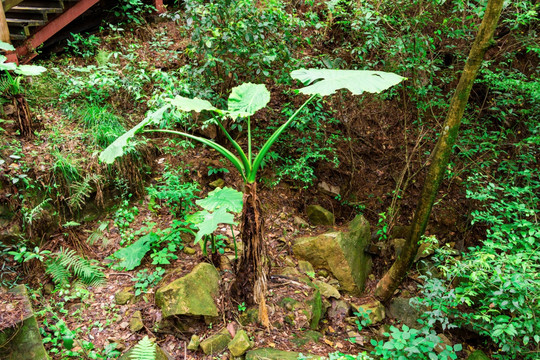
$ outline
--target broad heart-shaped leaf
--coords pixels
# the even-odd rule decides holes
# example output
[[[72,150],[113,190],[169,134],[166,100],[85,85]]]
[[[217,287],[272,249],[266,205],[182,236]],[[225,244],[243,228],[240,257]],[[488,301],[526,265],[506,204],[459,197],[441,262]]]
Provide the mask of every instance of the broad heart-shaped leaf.
[[[16,49],[11,44],[1,41],[0,42],[0,50],[10,51],[14,51]]]
[[[17,67],[18,66],[14,63],[6,63],[7,57],[3,55],[0,55],[0,70],[11,71],[16,69]]]
[[[228,99],[228,107],[229,115],[234,119],[241,117],[247,117],[252,115],[267,105],[270,100],[270,93],[264,84],[245,83],[232,89],[232,91]]]
[[[218,188],[210,192],[206,198],[195,201],[200,206],[209,211],[214,211],[217,209],[224,208],[228,211],[238,213],[242,211],[243,203],[243,194],[240,192],[228,187],[223,188]]]
[[[47,70],[46,69],[46,68],[41,66],[33,65],[19,65],[17,69],[16,68],[14,72],[19,75],[28,76],[34,76],[39,75]]]
[[[377,71],[357,70],[342,70],[320,69],[300,69],[291,72],[291,77],[300,81],[309,86],[299,89],[301,93],[310,95],[317,94],[324,96],[330,95],[341,89],[347,89],[356,95],[362,94],[364,92],[378,93],[401,82],[405,78],[393,73]]]
[[[166,105],[151,113],[142,121],[134,127],[122,135],[118,138],[103,151],[101,153],[99,156],[99,160],[108,164],[112,164],[117,157],[121,157],[124,153],[124,149],[132,138],[146,126],[151,123],[158,120],[162,117],[164,112],[170,107],[170,105]]]
[[[141,261],[147,252],[149,251],[152,244],[153,243],[159,240],[159,236],[154,233],[149,234],[144,236],[130,246],[120,249],[113,254],[114,257],[121,260],[115,267],[120,269],[131,270],[140,265]]]
[[[199,230],[196,235],[194,242],[196,244],[201,240],[203,236],[212,234],[218,227],[219,224],[229,224],[233,225],[237,223],[234,222],[234,215],[230,213],[229,214],[225,208],[220,208],[213,212],[208,212],[207,210],[199,211],[197,217],[203,217],[203,221],[195,225]]]
[[[211,105],[209,101],[197,98],[192,99],[180,96],[177,96],[173,99],[169,99],[169,102],[180,110],[188,112],[192,111],[199,112],[204,110],[213,111],[221,113],[222,111],[218,109]]]

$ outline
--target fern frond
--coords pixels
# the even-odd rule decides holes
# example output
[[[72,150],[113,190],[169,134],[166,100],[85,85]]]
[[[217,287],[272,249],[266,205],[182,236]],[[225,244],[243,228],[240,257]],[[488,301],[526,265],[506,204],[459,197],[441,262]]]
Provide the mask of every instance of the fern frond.
[[[99,227],[95,230],[90,232],[90,234],[87,239],[87,243],[90,245],[94,245],[95,242],[102,237],[103,237],[105,231],[108,227],[109,223],[108,221],[101,221],[103,222],[99,222]]]
[[[69,271],[58,259],[51,259],[46,262],[46,273],[50,275],[52,279],[57,285],[64,286],[69,284],[69,279],[71,275]]]
[[[91,182],[96,183],[100,180],[100,176],[96,174],[91,174],[84,177],[81,181],[77,181],[71,184],[70,189],[72,193],[68,201],[68,207],[73,208],[82,209],[86,199],[90,196],[94,189]]]
[[[77,255],[75,251],[71,249],[65,249],[61,248],[60,252],[57,253],[57,259],[65,268],[69,270],[84,283],[90,286],[98,286],[104,282],[104,275],[100,267],[92,264],[89,260],[85,259],[78,255]]]
[[[130,355],[130,360],[156,360],[156,345],[146,336],[138,342],[133,348]]]

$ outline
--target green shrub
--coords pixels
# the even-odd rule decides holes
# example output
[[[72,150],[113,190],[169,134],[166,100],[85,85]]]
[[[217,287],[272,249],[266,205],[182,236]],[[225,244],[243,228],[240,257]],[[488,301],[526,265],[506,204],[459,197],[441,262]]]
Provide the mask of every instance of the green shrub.
[[[420,330],[412,329],[405,325],[403,325],[401,330],[393,326],[390,327],[390,333],[383,333],[389,339],[377,341],[372,339],[371,343],[375,348],[373,354],[381,357],[381,359],[402,360],[434,360],[441,359],[439,360],[458,359],[454,351],[461,351],[462,345],[455,345],[454,348],[444,344],[440,337],[438,337],[434,331],[430,330],[426,327]],[[441,347],[440,351],[436,351],[436,347]]]

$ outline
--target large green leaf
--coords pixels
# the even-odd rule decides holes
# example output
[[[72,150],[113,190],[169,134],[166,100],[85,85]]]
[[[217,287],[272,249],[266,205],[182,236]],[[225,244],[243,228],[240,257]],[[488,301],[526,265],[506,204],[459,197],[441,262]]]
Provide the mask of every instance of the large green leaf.
[[[166,105],[161,108],[151,113],[142,121],[134,127],[122,135],[118,138],[110,145],[99,155],[99,160],[108,164],[112,164],[116,158],[124,155],[125,149],[129,142],[138,132],[142,131],[144,127],[162,118],[164,112],[170,107],[170,105]]]
[[[16,49],[11,44],[1,41],[0,42],[0,50],[10,51],[14,51]]]
[[[270,94],[264,84],[245,83],[232,89],[232,91],[228,99],[228,108],[231,117],[235,118],[240,117],[247,117],[252,115],[267,105],[270,100]]]
[[[19,65],[15,70],[14,72],[19,75],[28,76],[34,76],[39,75],[47,70],[46,69],[46,68],[41,66],[33,65]]]
[[[378,93],[401,82],[405,78],[393,73],[377,71],[357,70],[308,69],[300,69],[291,72],[291,77],[300,81],[306,85],[310,85],[298,90],[302,93],[311,95],[316,94],[323,96],[331,95],[340,89],[347,89],[356,95],[362,94],[363,92]]]
[[[121,260],[115,267],[120,269],[131,270],[139,266],[142,260],[145,255],[150,249],[153,243],[159,240],[159,236],[154,233],[149,234],[144,236],[130,246],[120,249],[113,254],[114,258]]]
[[[6,63],[7,57],[3,55],[0,55],[0,70],[11,71],[16,69],[17,67],[18,66],[14,63]]]
[[[195,225],[199,230],[196,235],[194,243],[198,243],[205,235],[211,235],[217,229],[219,224],[226,224],[235,225],[234,219],[234,215],[227,212],[226,208],[220,208],[213,212],[209,212],[205,210],[196,213],[195,217],[197,218],[202,217],[203,221]]]
[[[211,105],[209,101],[197,98],[192,99],[180,96],[176,96],[174,99],[170,99],[169,102],[180,110],[188,112],[191,111],[200,112],[204,110],[219,112],[222,111]]]
[[[228,211],[238,213],[242,211],[243,203],[243,194],[240,192],[228,187],[222,188],[218,188],[210,192],[206,198],[195,201],[198,205],[209,211],[214,211],[217,209],[224,208]]]

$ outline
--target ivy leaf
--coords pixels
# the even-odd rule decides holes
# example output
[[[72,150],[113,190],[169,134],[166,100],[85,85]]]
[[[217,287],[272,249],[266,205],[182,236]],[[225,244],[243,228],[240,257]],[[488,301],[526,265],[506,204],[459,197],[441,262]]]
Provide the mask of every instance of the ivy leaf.
[[[317,94],[324,96],[330,95],[341,89],[347,89],[357,96],[364,92],[377,93],[381,92],[403,81],[405,78],[396,74],[392,73],[378,71],[356,70],[309,69],[300,69],[291,72],[291,77],[300,81],[306,85],[310,85],[299,90],[301,93],[310,95]]]
[[[213,212],[209,212],[205,210],[201,211],[201,215],[205,218],[201,223],[195,225],[199,230],[196,235],[194,242],[195,244],[199,242],[204,235],[210,235],[217,229],[219,224],[229,224],[233,225],[237,223],[234,222],[234,215],[230,213],[229,214],[225,208],[220,208]]]
[[[113,254],[114,257],[122,261],[114,267],[127,270],[132,270],[138,266],[139,266],[143,258],[150,249],[153,243],[159,240],[159,236],[154,233],[149,234],[144,236],[130,246],[120,249]]]
[[[224,208],[228,211],[238,213],[242,211],[243,203],[243,194],[240,192],[228,187],[223,188],[218,188],[210,192],[206,198],[195,201],[198,205],[209,211],[214,211],[217,209]]]
[[[176,96],[174,99],[170,99],[169,102],[180,110],[188,112],[192,111],[199,112],[206,110],[211,111],[220,112],[222,111],[211,105],[209,101],[197,98],[192,99],[180,96]]]
[[[234,119],[241,117],[247,117],[252,115],[267,105],[270,100],[270,93],[264,84],[245,83],[232,89],[232,91],[228,99],[228,105],[229,115]]]
[[[170,105],[166,105],[151,113],[142,121],[134,127],[122,135],[118,138],[104,150],[103,150],[99,156],[99,160],[108,164],[112,164],[116,158],[124,155],[125,149],[132,138],[138,133],[142,131],[144,127],[152,123],[161,119],[165,111],[169,109]]]

